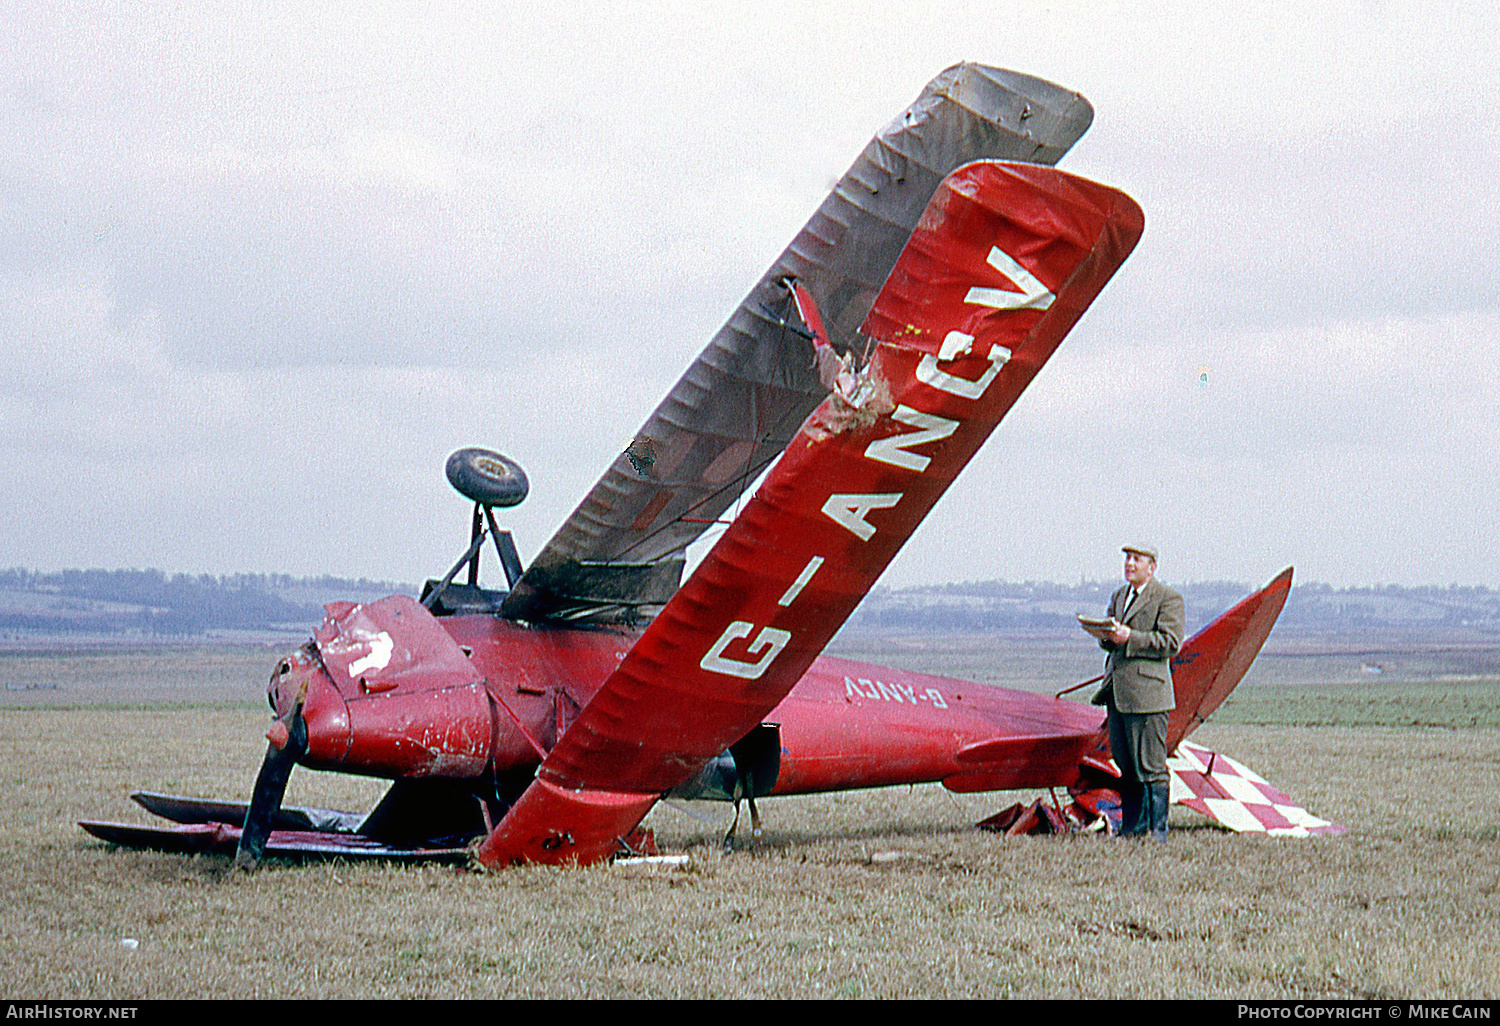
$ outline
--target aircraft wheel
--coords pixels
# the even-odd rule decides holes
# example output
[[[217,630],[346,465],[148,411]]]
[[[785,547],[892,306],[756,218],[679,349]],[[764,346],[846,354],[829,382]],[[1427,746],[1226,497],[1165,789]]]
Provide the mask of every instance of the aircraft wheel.
[[[484,506],[507,507],[516,505],[525,499],[529,491],[528,479],[519,464],[499,453],[480,448],[464,448],[453,453],[447,460],[446,474],[453,487],[464,496]]]

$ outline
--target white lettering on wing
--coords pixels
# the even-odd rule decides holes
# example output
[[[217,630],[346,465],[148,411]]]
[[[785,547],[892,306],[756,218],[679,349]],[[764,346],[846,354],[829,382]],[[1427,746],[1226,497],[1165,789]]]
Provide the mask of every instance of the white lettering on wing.
[[[954,330],[948,332],[941,345],[937,358],[939,362],[946,362],[971,353],[974,336]]]
[[[882,494],[832,494],[822,507],[823,513],[861,539],[868,542],[877,529],[864,518],[871,510],[895,506],[905,493],[886,493]]]
[[[916,431],[889,436],[871,441],[865,452],[865,457],[922,473],[930,462],[930,457],[905,451],[910,447],[946,439],[955,431],[960,422],[918,411],[905,405],[898,405],[892,416],[893,420],[920,429]]]
[[[1023,290],[1019,293],[994,288],[972,287],[963,301],[970,304],[987,306],[999,310],[1013,310],[1026,309],[1047,310],[1055,298],[1053,293],[1011,256],[992,245],[986,262]]]
[[[971,400],[980,398],[1012,355],[1008,348],[993,344],[988,355],[991,364],[978,379],[971,380],[949,374],[938,367],[938,358],[930,353],[923,356],[914,374],[918,380],[941,391]]]
[[[778,601],[778,605],[785,607],[792,603],[824,562],[824,556],[813,556],[797,578]]]
[[[737,639],[749,637],[755,626],[746,621],[735,621],[730,624],[700,662],[700,667],[708,671],[753,680],[759,679],[792,637],[787,631],[769,627],[762,628],[755,638],[747,647],[748,655],[759,656],[757,662],[744,662],[723,656],[723,652],[730,642]]]

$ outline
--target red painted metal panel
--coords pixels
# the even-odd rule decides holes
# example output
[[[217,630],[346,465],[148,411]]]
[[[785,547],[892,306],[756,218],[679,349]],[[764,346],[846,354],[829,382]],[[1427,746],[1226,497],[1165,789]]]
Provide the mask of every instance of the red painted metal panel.
[[[362,605],[335,603],[327,608],[328,615],[315,636],[324,665],[341,693],[349,700],[398,689],[432,691],[475,684],[480,675],[435,616],[410,596],[397,595]]]
[[[1078,774],[1077,757],[1065,762],[1075,746],[1090,751],[1102,734],[1102,710],[1085,704],[979,684],[828,657],[819,658],[789,696],[767,718],[780,724],[783,749],[780,775],[773,793],[780,795],[934,781],[982,768],[1007,781],[997,787],[1031,786],[1039,772],[1005,765],[982,766],[959,756],[962,751],[998,741],[1046,736],[1060,739],[1061,750],[1042,759],[1049,784],[1070,784]]]
[[[274,703],[281,712],[290,707],[295,692],[306,684],[307,703],[303,710],[309,732],[308,765],[390,777],[478,777],[490,763],[495,740],[495,720],[481,674],[437,618],[409,596],[398,595],[363,605],[340,603],[329,605],[327,618],[315,637],[322,666],[297,664],[273,686]]]
[[[352,741],[344,766],[346,770],[390,777],[440,777],[466,779],[482,776],[490,761],[494,730],[490,702],[483,684],[412,692],[397,691],[348,702]]]

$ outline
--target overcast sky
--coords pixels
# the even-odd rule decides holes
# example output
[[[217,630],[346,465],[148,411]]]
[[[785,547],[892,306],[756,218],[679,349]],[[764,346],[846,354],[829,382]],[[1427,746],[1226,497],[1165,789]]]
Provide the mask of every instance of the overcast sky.
[[[415,581],[444,572],[466,540],[468,506],[445,483],[443,459],[463,444],[500,448],[527,467],[533,497],[506,516],[525,560],[535,554],[869,139],[942,69],[966,58],[1043,76],[1085,94],[1097,110],[1094,126],[1060,166],[1128,191],[1147,211],[1143,243],[887,573],[884,584],[1117,577],[1122,541],[1156,541],[1166,580],[1264,580],[1293,563],[1302,579],[1337,584],[1500,584],[1500,185],[1500,8],[1490,4],[1097,3],[686,4],[66,3],[21,0],[0,34],[0,566],[324,573]]]

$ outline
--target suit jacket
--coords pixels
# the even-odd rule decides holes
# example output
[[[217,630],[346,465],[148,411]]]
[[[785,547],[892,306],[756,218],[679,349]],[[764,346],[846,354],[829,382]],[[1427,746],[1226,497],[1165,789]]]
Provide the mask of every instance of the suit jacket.
[[[1176,708],[1170,662],[1181,646],[1185,627],[1185,605],[1180,593],[1153,578],[1142,589],[1128,609],[1124,608],[1130,587],[1128,583],[1114,592],[1107,612],[1132,630],[1130,639],[1124,646],[1105,639],[1100,644],[1107,652],[1105,683],[1102,694],[1112,695],[1113,706],[1122,713],[1140,714],[1166,712]]]

